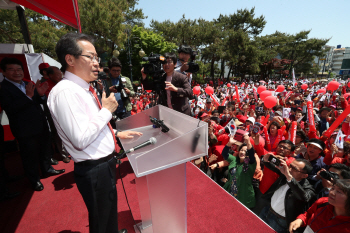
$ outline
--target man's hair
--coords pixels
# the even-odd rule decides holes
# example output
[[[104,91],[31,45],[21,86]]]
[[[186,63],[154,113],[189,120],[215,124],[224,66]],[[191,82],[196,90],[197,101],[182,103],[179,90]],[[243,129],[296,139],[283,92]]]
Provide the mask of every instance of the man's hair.
[[[109,68],[108,67],[104,67],[103,70],[103,72],[107,73],[105,74],[109,73]]]
[[[119,59],[114,57],[112,57],[108,62],[108,68],[111,69],[114,67],[118,67],[122,68],[122,65]]]
[[[22,62],[18,59],[13,57],[5,57],[1,60],[0,64],[0,68],[5,72],[7,68],[7,65],[16,64],[16,65],[20,65],[23,71],[23,66]]]
[[[52,74],[54,74],[55,70],[55,68],[58,69],[60,68],[53,66],[51,66],[47,68],[46,72],[48,76]]]
[[[82,41],[87,41],[93,44],[94,43],[94,39],[90,36],[88,35],[71,32],[62,36],[57,43],[55,49],[58,59],[62,66],[61,69],[62,72],[65,72],[68,66],[67,62],[66,62],[65,58],[67,54],[73,55],[76,59],[77,58],[82,54],[82,49],[78,44],[77,42]]]
[[[309,174],[312,172],[313,168],[310,162],[304,159],[300,158],[299,158],[294,159],[298,162],[303,162],[305,166],[304,167],[302,170],[304,173]]]
[[[178,64],[177,63],[177,58],[175,53],[166,53],[164,54],[165,60],[170,59],[172,60],[174,65]]]
[[[192,54],[192,48],[190,46],[186,45],[181,45],[178,50],[178,53],[182,53],[180,52],[188,54]]]
[[[289,140],[282,140],[277,144],[279,145],[283,143],[287,144],[291,146],[291,151],[292,153],[295,149],[295,146],[293,142]]]
[[[346,164],[337,163],[333,163],[335,164],[331,164],[329,167],[329,168],[333,168],[340,171],[346,171],[350,172],[350,167],[345,165]]]

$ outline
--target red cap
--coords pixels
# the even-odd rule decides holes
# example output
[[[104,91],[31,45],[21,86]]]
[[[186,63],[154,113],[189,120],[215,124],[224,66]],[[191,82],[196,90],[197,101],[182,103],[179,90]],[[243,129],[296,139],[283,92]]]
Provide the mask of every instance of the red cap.
[[[242,115],[237,115],[236,118],[241,122],[245,123],[248,118]]]
[[[39,66],[39,70],[41,70],[49,68],[51,66],[47,63],[41,63]]]
[[[208,116],[208,114],[207,113],[203,113],[201,116],[201,118]]]

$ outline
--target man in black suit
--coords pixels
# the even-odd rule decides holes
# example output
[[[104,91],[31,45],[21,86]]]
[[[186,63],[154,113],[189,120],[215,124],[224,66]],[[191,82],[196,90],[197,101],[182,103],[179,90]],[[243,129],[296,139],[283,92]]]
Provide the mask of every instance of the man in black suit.
[[[0,64],[3,74],[5,78],[1,84],[0,93],[0,102],[1,106],[6,113],[8,117],[11,130],[18,142],[24,170],[35,191],[40,191],[44,188],[40,180],[38,168],[38,162],[40,162],[40,167],[41,171],[44,176],[50,176],[63,173],[65,169],[59,170],[55,170],[51,165],[50,134],[46,118],[40,104],[44,102],[45,97],[44,94],[48,87],[47,83],[42,84],[39,80],[36,84],[23,82],[24,75],[22,62],[15,58],[4,57]]]
[[[159,81],[160,86],[159,90],[155,90],[159,93],[159,98],[158,103],[168,107],[185,114],[190,115],[191,112],[188,98],[192,97],[192,90],[187,76],[181,73],[173,71],[175,67],[177,60],[175,53],[164,53],[165,60],[163,65],[163,69],[165,73],[161,78],[160,83]],[[146,79],[146,73],[145,75],[141,69],[142,77],[142,82],[145,90],[154,90],[155,86],[154,82],[150,82],[150,81]]]

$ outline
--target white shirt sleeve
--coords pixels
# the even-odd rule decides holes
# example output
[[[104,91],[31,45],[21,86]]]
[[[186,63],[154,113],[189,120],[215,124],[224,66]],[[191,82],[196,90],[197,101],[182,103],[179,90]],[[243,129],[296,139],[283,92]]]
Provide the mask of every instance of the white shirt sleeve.
[[[74,147],[75,147],[79,150],[83,150],[93,142],[105,128],[112,117],[111,112],[105,108],[99,110],[98,114],[91,114],[89,107],[86,102],[86,101],[76,94],[69,91],[62,91],[58,93],[53,102],[53,111],[58,122],[60,122],[60,126],[64,133],[70,140]],[[55,111],[55,109],[59,109],[59,111]],[[60,107],[57,107],[59,103]]]

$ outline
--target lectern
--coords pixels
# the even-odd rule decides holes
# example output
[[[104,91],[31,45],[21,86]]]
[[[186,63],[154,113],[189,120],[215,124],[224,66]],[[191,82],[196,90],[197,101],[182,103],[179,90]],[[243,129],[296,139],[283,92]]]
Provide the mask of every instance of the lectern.
[[[186,162],[207,155],[208,147],[208,124],[204,122],[171,109],[164,106],[159,105],[132,116],[116,122],[117,129],[138,131],[144,134],[139,138],[121,140],[124,149],[128,150],[148,140],[152,137],[156,138],[157,142],[128,154],[127,155],[136,177],[136,186],[139,202],[141,217],[142,222],[134,226],[136,232],[147,233],[182,233],[187,232],[187,213],[186,190]],[[159,120],[163,120],[164,124],[171,130],[165,133],[161,131],[161,128],[155,128],[150,120],[150,116]]]

